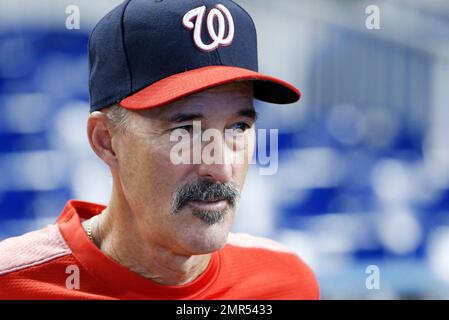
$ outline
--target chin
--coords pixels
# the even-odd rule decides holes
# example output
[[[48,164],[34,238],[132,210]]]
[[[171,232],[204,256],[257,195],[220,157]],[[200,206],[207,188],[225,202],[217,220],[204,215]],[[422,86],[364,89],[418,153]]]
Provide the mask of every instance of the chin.
[[[191,230],[194,231],[185,235],[189,238],[184,240],[184,243],[187,244],[186,249],[194,255],[199,255],[211,253],[221,249],[226,243],[230,230],[230,226],[227,225],[227,223],[221,223],[205,228],[201,228],[201,230]]]
[[[220,221],[213,222],[214,219],[210,220],[202,218],[201,212],[195,212],[186,208],[187,209],[177,216],[178,221],[176,222],[177,226],[175,233],[178,245],[184,249],[185,254],[196,255],[208,254],[221,249],[225,245],[234,220],[235,210],[231,209],[226,213]]]

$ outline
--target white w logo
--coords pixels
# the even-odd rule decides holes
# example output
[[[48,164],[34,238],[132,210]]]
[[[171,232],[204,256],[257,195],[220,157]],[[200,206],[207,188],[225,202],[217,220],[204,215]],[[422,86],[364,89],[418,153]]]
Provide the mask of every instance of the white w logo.
[[[202,40],[201,34],[203,21],[206,10],[206,6],[202,6],[191,10],[184,15],[183,20],[183,25],[190,30],[194,29],[194,41],[197,47],[205,51],[212,51],[216,49],[220,46],[227,46],[232,43],[234,36],[234,22],[230,12],[227,8],[220,4],[217,4],[215,8],[211,9],[207,17],[207,28],[209,35],[213,42],[209,44],[205,44]],[[224,37],[226,27],[225,16],[228,22],[229,30],[226,38]],[[214,24],[216,18],[218,22],[218,33],[215,31]],[[196,17],[195,24],[191,21]]]

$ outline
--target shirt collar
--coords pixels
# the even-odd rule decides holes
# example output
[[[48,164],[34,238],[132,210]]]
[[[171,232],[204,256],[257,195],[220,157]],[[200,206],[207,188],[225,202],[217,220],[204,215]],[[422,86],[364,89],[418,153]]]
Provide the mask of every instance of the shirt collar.
[[[116,294],[117,298],[144,299],[194,299],[199,296],[214,283],[218,275],[220,267],[220,251],[214,252],[207,268],[198,278],[188,284],[175,286],[167,286],[158,284],[127,269],[102,252],[88,237],[81,223],[81,222],[94,216],[102,212],[106,207],[103,205],[76,200],[70,200],[66,205],[61,214],[57,220],[57,224],[73,255],[90,274],[97,279],[101,280],[108,289]]]

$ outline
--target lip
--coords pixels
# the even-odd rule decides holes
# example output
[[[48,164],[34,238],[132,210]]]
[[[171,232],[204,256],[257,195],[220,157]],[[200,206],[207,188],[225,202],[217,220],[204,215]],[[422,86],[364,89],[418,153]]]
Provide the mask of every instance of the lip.
[[[204,210],[217,210],[217,211],[226,209],[227,205],[227,201],[225,200],[220,200],[216,201],[188,201],[187,204],[191,207],[195,209]]]

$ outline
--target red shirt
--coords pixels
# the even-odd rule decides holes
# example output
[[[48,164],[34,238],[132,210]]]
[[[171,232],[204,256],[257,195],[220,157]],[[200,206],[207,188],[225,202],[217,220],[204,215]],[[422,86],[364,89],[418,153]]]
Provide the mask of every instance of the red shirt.
[[[80,222],[101,212],[105,206],[79,201],[69,201],[55,224],[19,237],[10,238],[0,242],[0,299],[232,299],[319,299],[319,288],[313,272],[301,259],[274,241],[242,234],[230,234],[227,243],[221,250],[214,252],[207,268],[198,278],[188,284],[177,286],[160,285],[125,268],[100,251],[88,237]]]

